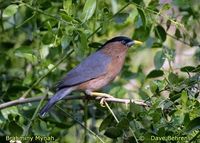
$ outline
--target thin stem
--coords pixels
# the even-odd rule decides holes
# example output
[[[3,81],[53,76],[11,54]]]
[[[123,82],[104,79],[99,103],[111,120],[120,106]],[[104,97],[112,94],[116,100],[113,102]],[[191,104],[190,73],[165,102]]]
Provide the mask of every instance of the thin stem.
[[[76,119],[70,114],[63,110],[63,109],[56,105],[57,109],[58,108],[63,112],[69,117],[73,120],[77,122],[80,126],[87,130],[87,131],[98,139],[103,143],[105,143],[97,134],[88,128],[84,126],[81,122]]]
[[[16,29],[20,28],[22,26],[28,22],[33,18],[35,17],[36,13],[34,11],[34,14],[30,17],[28,18],[20,24],[16,26]]]
[[[192,46],[188,43],[180,39],[179,39],[172,35],[168,33],[167,34],[167,35],[176,40],[190,47]]]
[[[118,124],[119,122],[119,121],[117,117],[116,117],[114,113],[110,107],[107,102],[104,101],[104,103],[109,110],[112,115],[116,121]]]
[[[35,111],[31,119],[28,124],[25,128],[23,134],[23,136],[27,136],[29,132],[29,130],[33,121],[34,121],[37,116],[37,112],[38,113],[41,106],[47,95],[44,97],[44,95],[41,101],[40,99],[40,102]]]

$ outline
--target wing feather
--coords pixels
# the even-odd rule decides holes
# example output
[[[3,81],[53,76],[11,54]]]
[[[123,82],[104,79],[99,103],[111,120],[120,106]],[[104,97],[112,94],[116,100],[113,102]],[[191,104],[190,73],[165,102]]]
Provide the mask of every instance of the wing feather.
[[[82,83],[91,79],[93,79],[106,73],[107,69],[106,69],[111,60],[111,58],[103,53],[101,52],[103,51],[97,51],[97,52],[91,55],[82,62],[76,67],[68,72],[66,76],[58,83],[57,88],[60,89],[60,88],[67,87],[75,85]]]

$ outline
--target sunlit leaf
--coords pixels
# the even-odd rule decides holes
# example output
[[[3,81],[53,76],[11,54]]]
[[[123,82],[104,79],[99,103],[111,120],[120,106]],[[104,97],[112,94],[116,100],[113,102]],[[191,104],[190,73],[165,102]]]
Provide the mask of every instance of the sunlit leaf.
[[[8,119],[8,115],[11,114],[19,114],[18,111],[17,107],[15,106],[11,106],[13,107],[6,108],[1,110],[1,112],[4,118],[7,119]]]
[[[84,19],[83,17],[83,22],[85,22],[90,19],[93,15],[95,11],[96,7],[96,0],[87,0],[84,6],[83,11],[83,15]]]
[[[186,91],[183,90],[181,94],[181,101],[183,106],[186,106],[188,100],[188,96]]]
[[[10,5],[3,10],[3,17],[10,17],[14,15],[17,11],[18,7],[18,5],[13,4],[11,5]]]
[[[72,9],[72,0],[64,0],[63,2],[63,6],[64,10],[68,13],[66,14],[70,14],[70,12]]]
[[[21,53],[17,52],[16,51],[15,56],[19,57],[24,58],[33,63],[36,63],[37,61],[37,57],[35,55],[28,53]]]

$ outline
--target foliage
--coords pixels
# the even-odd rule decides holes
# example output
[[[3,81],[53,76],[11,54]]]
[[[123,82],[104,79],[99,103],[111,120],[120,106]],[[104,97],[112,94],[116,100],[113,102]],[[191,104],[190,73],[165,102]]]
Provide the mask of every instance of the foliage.
[[[117,35],[126,35],[134,39],[143,41],[144,45],[140,47],[134,47],[130,49],[122,72],[119,78],[101,91],[103,91],[119,98],[129,98],[142,99],[151,104],[151,107],[144,107],[133,103],[126,106],[119,103],[109,103],[110,110],[106,107],[101,107],[97,101],[86,101],[76,100],[59,102],[57,106],[52,109],[49,116],[43,119],[39,118],[37,113],[44,101],[21,104],[1,109],[0,114],[0,142],[10,142],[6,137],[34,137],[35,142],[59,142],[63,143],[72,142],[164,142],[198,142],[200,139],[199,133],[200,125],[200,71],[199,28],[200,6],[197,0],[185,1],[187,0],[169,0],[165,1],[151,0],[127,0],[121,1],[113,0],[109,1],[97,0],[49,0],[34,1],[28,0],[20,1],[0,0],[0,7],[0,100],[1,104],[11,101],[20,99],[20,97],[27,98],[31,98],[48,95],[53,95],[56,82],[68,71],[80,62],[91,53],[98,49],[106,40]],[[177,59],[181,59],[177,52],[192,51],[196,51],[190,56],[190,60],[185,59],[177,64]],[[83,93],[72,93],[77,96]],[[29,138],[26,142],[31,142]]]

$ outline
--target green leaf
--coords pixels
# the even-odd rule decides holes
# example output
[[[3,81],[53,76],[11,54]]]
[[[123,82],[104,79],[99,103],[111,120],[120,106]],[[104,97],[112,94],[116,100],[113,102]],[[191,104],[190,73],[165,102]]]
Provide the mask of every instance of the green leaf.
[[[195,71],[195,67],[191,66],[184,66],[186,67],[182,67],[180,70],[183,72],[191,72]]]
[[[140,0],[133,0],[131,1],[139,5],[142,1]]]
[[[32,47],[31,49],[29,46],[22,46],[18,48],[14,51],[17,53],[33,53]]]
[[[23,47],[17,48],[14,52],[15,56],[22,58],[24,58],[29,61],[33,63],[36,63],[37,62],[37,58],[34,54],[33,56],[33,51],[30,47],[26,46],[21,46]]]
[[[170,9],[171,7],[172,6],[168,3],[164,4],[162,7],[162,11],[166,11]]]
[[[64,0],[63,3],[63,9],[68,13],[66,14],[70,14],[70,13],[72,9],[72,0]]]
[[[50,44],[54,42],[54,37],[53,33],[49,32],[45,32],[47,33],[43,36],[42,41],[45,45],[46,45]]]
[[[159,91],[159,87],[156,81],[151,81],[150,84],[150,89],[153,94],[158,92]]]
[[[24,58],[33,63],[36,63],[37,61],[37,57],[35,55],[28,53],[15,53],[15,56],[19,57]]]
[[[49,129],[48,131],[47,125],[44,121],[37,119],[36,121],[35,119],[32,125],[32,132],[35,134],[33,135],[47,136],[50,134]]]
[[[63,19],[68,22],[70,22],[74,21],[74,19],[63,11],[61,11],[60,14],[62,18]]]
[[[128,13],[118,13],[118,14],[114,16],[114,20],[117,24],[121,24],[125,22],[129,15]]]
[[[168,30],[170,28],[171,24],[171,20],[167,20],[166,27],[167,27],[166,30]]]
[[[17,114],[19,114],[18,110],[16,106],[11,106],[13,107],[9,107],[1,110],[2,116],[6,119],[8,119],[9,114],[14,114],[12,115]]]
[[[104,130],[108,127],[109,127],[113,124],[111,123],[116,123],[112,121],[114,120],[114,119],[112,115],[110,113],[102,122],[99,128],[99,130],[100,132]]]
[[[18,5],[13,4],[11,5],[10,5],[4,9],[3,13],[3,17],[6,17],[4,18],[9,17],[10,17],[14,15],[17,11],[18,7]]]
[[[149,37],[150,31],[150,27],[145,26],[147,27],[140,26],[139,28],[135,29],[134,33],[132,37],[134,38],[132,39],[141,39],[139,40],[144,41],[148,39]]]
[[[164,51],[158,51],[155,56],[154,59],[154,64],[156,68],[156,69],[160,69],[163,65],[165,60],[165,56],[163,52]]]
[[[195,130],[200,129],[200,117],[198,117],[189,122],[188,126],[186,128],[186,132],[189,134]]]
[[[49,47],[47,46],[42,46],[44,47],[40,48],[39,52],[42,60],[43,59],[44,59],[48,56],[49,52]]]
[[[154,42],[152,46],[152,48],[162,48],[162,43]]]
[[[188,96],[186,91],[184,89],[181,94],[181,101],[183,106],[186,106],[188,100]]]
[[[97,48],[97,49],[101,47],[102,45],[103,44],[96,42],[92,42],[94,43],[90,43],[89,46],[89,47],[93,48]]]
[[[121,119],[117,125],[117,127],[119,127],[121,129],[128,129],[129,125],[129,120],[128,119],[124,117],[124,118]]]
[[[152,70],[147,76],[147,78],[154,78],[159,77],[164,75],[164,72],[161,70]]]
[[[193,72],[200,72],[200,65],[198,65],[194,70]]]
[[[110,138],[114,138],[112,139],[122,136],[123,132],[120,128],[116,127],[112,127],[108,128],[104,134],[105,135]]]
[[[160,25],[159,25],[155,27],[155,36],[161,40],[163,43],[166,39],[166,32],[164,28]]]
[[[137,115],[144,111],[144,108],[141,106],[134,103],[131,103],[130,106],[130,112],[132,112],[134,117],[135,117],[139,116]]]
[[[168,79],[171,84],[177,84],[179,80],[178,76],[175,74],[171,72],[168,76]]]
[[[177,38],[178,39],[182,37],[180,30],[177,28],[175,32],[175,35]]]
[[[139,9],[137,8],[139,14],[142,20],[143,26],[144,27],[146,27],[146,17],[144,11],[141,9]]]
[[[84,19],[83,17],[83,22],[85,22],[91,18],[95,11],[96,7],[96,0],[87,0],[84,6],[83,11],[83,15]]]
[[[61,46],[64,50],[65,49],[69,46],[70,42],[69,36],[64,35],[61,40]]]
[[[83,48],[84,49],[86,50],[88,48],[87,41],[87,37],[85,33],[82,32],[80,33],[81,45]]]
[[[9,124],[9,128],[8,126],[10,132],[12,136],[21,136],[23,132],[23,128],[16,123],[15,121],[11,121]]]

